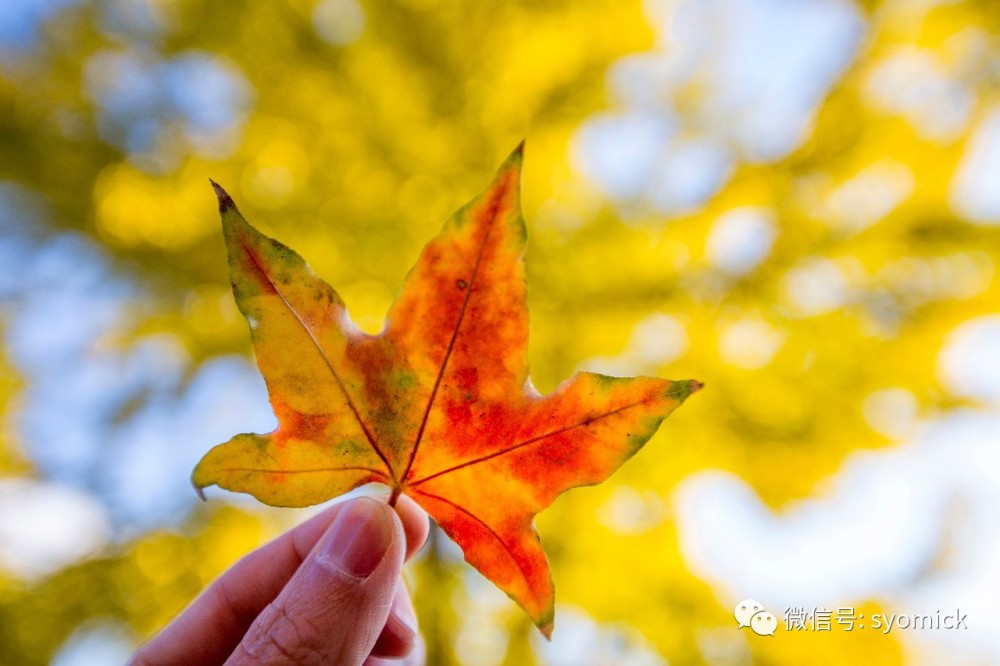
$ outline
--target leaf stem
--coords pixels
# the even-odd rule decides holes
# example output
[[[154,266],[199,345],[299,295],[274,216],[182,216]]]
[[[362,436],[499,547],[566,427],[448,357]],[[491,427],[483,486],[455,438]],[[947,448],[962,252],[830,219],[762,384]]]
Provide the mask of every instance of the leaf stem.
[[[394,485],[390,496],[388,501],[388,505],[394,508],[402,491],[402,484],[399,485]]]

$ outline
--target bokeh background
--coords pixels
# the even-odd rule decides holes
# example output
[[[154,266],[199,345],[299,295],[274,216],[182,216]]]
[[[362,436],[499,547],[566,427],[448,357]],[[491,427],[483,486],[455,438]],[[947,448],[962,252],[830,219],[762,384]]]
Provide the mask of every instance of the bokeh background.
[[[236,558],[304,518],[310,511],[275,510],[218,490],[200,504],[187,479],[207,448],[242,431],[268,431],[274,422],[251,357],[247,329],[229,294],[224,250],[209,176],[225,185],[254,224],[294,247],[341,293],[360,327],[374,332],[422,245],[450,213],[480,190],[517,141],[527,138],[524,207],[528,224],[532,378],[543,393],[578,369],[702,379],[707,387],[670,418],[644,450],[603,486],[570,491],[537,520],[558,587],[557,625],[551,644],[437,532],[408,571],[432,664],[1000,664],[1000,276],[1000,5],[993,0],[274,0],[4,0],[0,16],[0,664],[118,664]],[[750,596],[782,618],[787,607],[913,614],[967,612],[968,630],[785,631],[764,639],[736,626],[731,609]]]

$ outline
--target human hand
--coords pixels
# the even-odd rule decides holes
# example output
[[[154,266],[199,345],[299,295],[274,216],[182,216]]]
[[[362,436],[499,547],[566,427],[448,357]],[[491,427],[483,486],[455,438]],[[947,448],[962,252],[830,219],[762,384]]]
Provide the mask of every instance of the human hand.
[[[333,506],[240,560],[201,594],[184,612],[133,656],[131,666],[165,666],[177,664],[325,664],[378,666],[423,664],[424,652],[411,601],[400,576],[403,562],[418,551],[428,535],[428,517],[413,501],[401,496],[394,510],[384,501],[364,496]]]

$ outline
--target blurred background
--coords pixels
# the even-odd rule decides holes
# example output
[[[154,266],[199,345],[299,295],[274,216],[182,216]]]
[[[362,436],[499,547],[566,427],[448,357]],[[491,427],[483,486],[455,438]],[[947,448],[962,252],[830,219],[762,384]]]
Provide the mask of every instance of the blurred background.
[[[275,0],[4,0],[0,13],[0,664],[118,664],[236,558],[308,516],[310,511],[274,510],[216,489],[200,504],[187,479],[200,455],[237,432],[270,430],[274,421],[250,352],[248,328],[233,304],[210,176],[226,187],[253,223],[295,248],[342,294],[359,326],[374,333],[420,249],[448,215],[486,185],[497,165],[522,138],[527,138],[524,205],[528,226],[532,373],[543,393],[577,370],[701,379],[707,387],[670,418],[639,455],[602,486],[571,491],[537,519],[558,587],[556,629],[551,643],[438,532],[408,570],[432,664],[979,664],[1000,663],[1000,276],[1000,5],[992,0]],[[966,613],[968,629],[785,628],[786,610],[901,614]],[[732,608],[750,596],[779,618],[773,639],[738,628]]]

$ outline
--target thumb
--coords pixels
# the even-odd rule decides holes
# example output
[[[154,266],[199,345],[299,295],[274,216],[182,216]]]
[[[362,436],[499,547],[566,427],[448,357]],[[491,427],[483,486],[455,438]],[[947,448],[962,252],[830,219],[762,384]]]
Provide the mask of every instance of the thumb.
[[[391,507],[372,498],[362,497],[350,501],[340,512],[279,595],[254,621],[228,664],[287,663],[360,665],[368,657],[388,617],[405,555],[406,545],[402,524]]]

